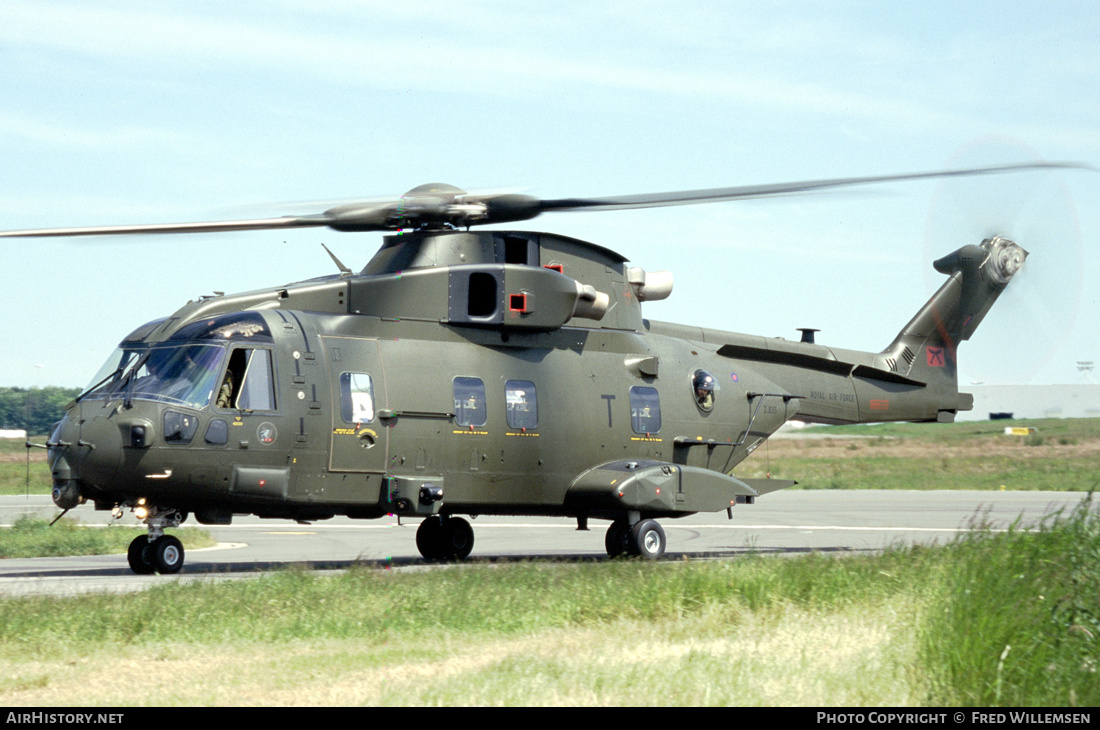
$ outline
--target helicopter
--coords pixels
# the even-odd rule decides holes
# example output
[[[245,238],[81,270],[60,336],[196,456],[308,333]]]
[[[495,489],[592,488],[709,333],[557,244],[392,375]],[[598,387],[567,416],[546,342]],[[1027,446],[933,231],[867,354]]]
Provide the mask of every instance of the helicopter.
[[[627,257],[596,244],[554,233],[474,227],[528,220],[544,213],[644,208],[761,198],[910,180],[1087,166],[1077,163],[1043,163],[598,198],[543,199],[516,193],[471,194],[448,184],[421,185],[396,198],[341,205],[317,214],[248,220],[11,231],[0,237],[191,233],[321,227],[348,232],[384,232],[383,245],[357,274],[328,251],[341,273],[243,293],[202,297],[127,334],[41,445],[47,451],[55,505],[66,512],[88,502],[119,517],[129,509],[148,529],[128,547],[128,564],[137,574],[176,574],[185,563],[182,543],[166,531],[193,515],[201,525],[228,525],[236,514],[310,522],[332,518],[421,517],[415,545],[428,561],[463,560],[472,553],[475,532],[464,515],[530,515],[570,517],[585,531],[590,520],[609,521],[603,546],[609,556],[662,557],[667,539],[659,520],[733,509],[797,482],[735,476],[735,468],[785,423],[951,422],[974,402],[957,384],[957,346],[969,338],[1029,255],[1020,245],[1000,235],[965,245],[933,263],[946,280],[880,353],[845,350],[817,344],[810,328],[797,342],[644,319],[641,304],[670,297],[673,276],[629,265]]]

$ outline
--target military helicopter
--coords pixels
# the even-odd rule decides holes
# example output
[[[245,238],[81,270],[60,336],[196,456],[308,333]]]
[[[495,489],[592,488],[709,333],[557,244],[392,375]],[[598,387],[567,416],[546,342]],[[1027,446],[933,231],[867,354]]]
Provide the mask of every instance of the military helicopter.
[[[548,515],[574,518],[583,530],[591,519],[611,521],[604,542],[608,555],[659,559],[667,545],[660,519],[727,510],[796,483],[788,480],[737,478],[734,468],[786,422],[851,423],[890,421],[950,422],[974,400],[957,389],[956,355],[1028,256],[1022,247],[1000,235],[963,246],[933,264],[947,280],[880,353],[843,350],[816,344],[811,329],[795,342],[644,319],[640,304],[670,296],[672,275],[629,266],[626,257],[593,243],[545,232],[471,229],[480,225],[525,221],[547,212],[639,208],[780,196],[867,184],[1081,166],[1070,162],[1029,164],[602,198],[541,199],[513,193],[477,195],[443,183],[419,186],[396,199],[343,205],[312,215],[236,221],[15,231],[3,237],[186,233],[323,226],[340,231],[386,231],[382,247],[357,274],[337,260],[341,273],[244,293],[203,297],[128,334],[55,426],[46,444],[55,504],[65,512],[87,501],[118,516],[131,509],[149,531],[132,542],[127,559],[134,573],[177,573],[184,564],[184,547],[166,531],[193,514],[200,524],[226,525],[239,513],[307,522],[332,518],[421,517],[415,544],[428,561],[464,559],[473,551],[474,533],[464,515]]]

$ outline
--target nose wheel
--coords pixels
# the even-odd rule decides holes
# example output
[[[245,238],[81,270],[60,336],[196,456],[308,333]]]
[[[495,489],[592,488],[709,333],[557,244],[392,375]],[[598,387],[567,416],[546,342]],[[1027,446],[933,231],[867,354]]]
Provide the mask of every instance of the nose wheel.
[[[131,570],[136,574],[142,575],[155,573],[166,574],[174,574],[179,572],[184,562],[184,549],[180,541],[174,535],[162,535],[154,539],[150,536],[142,535],[134,539],[129,546],[127,556]]]
[[[187,518],[187,513],[172,509],[162,509],[139,500],[136,504],[115,506],[116,517],[121,516],[123,506],[129,506],[148,528],[148,534],[139,536],[130,543],[127,553],[128,562],[131,569],[135,574],[143,575],[155,573],[166,574],[174,574],[180,571],[184,563],[185,552],[182,544],[178,538],[164,533],[165,527],[177,527]]]

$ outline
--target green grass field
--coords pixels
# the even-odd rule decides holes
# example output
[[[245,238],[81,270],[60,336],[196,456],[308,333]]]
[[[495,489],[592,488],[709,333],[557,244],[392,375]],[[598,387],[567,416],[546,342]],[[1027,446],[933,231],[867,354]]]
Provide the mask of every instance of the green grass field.
[[[901,548],[875,556],[746,557],[724,561],[635,561],[480,563],[407,571],[362,567],[334,575],[288,568],[245,581],[184,583],[168,578],[137,594],[0,599],[0,701],[10,706],[335,705],[550,705],[975,706],[1099,706],[1100,697],[1100,518],[1083,507],[1059,522],[1048,521],[1040,530],[971,534],[948,546]],[[823,428],[824,439],[777,439],[758,450],[737,474],[790,472],[806,488],[1093,489],[1100,421],[1030,422],[1038,435],[1005,438],[1002,423]],[[133,539],[121,529],[75,528],[80,531]],[[41,525],[27,523],[24,531],[41,533]]]
[[[23,439],[0,439],[0,495],[31,494],[49,494],[52,488],[52,479],[46,461],[46,450],[37,448],[26,450]],[[46,437],[31,438],[32,442],[45,443]]]
[[[736,476],[757,477],[770,473],[773,478],[795,479],[803,489],[933,489],[1091,491],[1100,485],[1100,419],[1051,419],[1034,421],[991,421],[950,424],[885,424],[869,426],[820,427],[803,430],[788,438],[771,438],[735,470]],[[1037,432],[1030,436],[1005,436],[1005,425],[1036,428]]]
[[[242,582],[184,584],[172,581],[138,594],[0,599],[0,701],[10,706],[83,705],[456,705],[1071,706],[1092,707],[1100,703],[1100,605],[1100,519],[1082,509],[1062,523],[1028,533],[974,534],[950,546],[897,549],[878,556],[774,558],[754,555],[731,561],[601,561],[590,563],[465,564],[421,572],[362,567],[334,575],[289,569]]]

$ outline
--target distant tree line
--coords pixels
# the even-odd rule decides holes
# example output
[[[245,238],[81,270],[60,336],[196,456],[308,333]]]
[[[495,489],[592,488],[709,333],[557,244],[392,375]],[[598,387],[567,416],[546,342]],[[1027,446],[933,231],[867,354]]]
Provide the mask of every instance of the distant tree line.
[[[0,387],[0,429],[25,429],[29,435],[47,435],[52,424],[61,419],[64,413],[64,406],[81,393],[81,388],[66,388],[51,386],[42,388]]]

